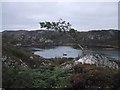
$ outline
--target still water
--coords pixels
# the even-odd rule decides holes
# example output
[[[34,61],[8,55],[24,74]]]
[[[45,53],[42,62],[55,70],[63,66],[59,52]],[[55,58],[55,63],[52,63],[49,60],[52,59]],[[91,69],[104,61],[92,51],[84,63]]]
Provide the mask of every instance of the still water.
[[[64,57],[69,57],[67,58],[71,57],[74,58],[78,56],[78,55],[82,53],[82,51],[77,49],[71,48],[73,47],[65,46],[59,46],[54,48],[48,49],[41,49],[37,48],[39,49],[35,48],[35,49],[39,51],[35,51],[34,54],[37,55],[41,56],[45,58],[55,58],[55,57],[59,58]]]
[[[75,49],[69,46],[57,46],[57,47],[49,49],[34,48],[32,49],[36,50],[34,52],[35,55],[38,55],[44,58],[53,58],[57,57],[58,58],[65,57],[70,58],[71,57],[72,58],[79,57],[77,56],[82,54],[82,51],[79,49]],[[118,59],[120,59],[120,51],[116,50],[101,50],[97,49],[95,50],[88,50],[88,53],[97,53],[104,54],[104,55]]]

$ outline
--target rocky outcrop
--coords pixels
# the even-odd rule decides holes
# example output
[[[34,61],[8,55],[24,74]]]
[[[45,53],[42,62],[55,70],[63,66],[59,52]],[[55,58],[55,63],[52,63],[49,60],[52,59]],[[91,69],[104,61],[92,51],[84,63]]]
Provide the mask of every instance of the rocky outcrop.
[[[75,66],[79,64],[84,64],[82,65],[86,64],[90,65],[94,65],[98,67],[106,67],[114,69],[119,69],[120,66],[119,65],[120,61],[115,59],[115,58],[108,57],[104,55],[98,54],[87,54],[84,56],[80,57],[80,58],[75,60],[74,58],[73,61],[62,63],[64,64],[61,64],[62,69],[67,70],[71,69]]]
[[[77,60],[75,60],[75,64],[81,63],[82,64],[93,64],[97,66],[106,67],[113,68],[114,69],[118,69],[119,67],[117,63],[115,58],[108,57],[104,55],[96,54],[92,55],[86,55]]]
[[[2,56],[1,61],[2,59],[2,64],[3,64],[8,67],[12,66],[13,67],[17,66],[18,65],[22,66],[23,67],[28,68],[28,65],[25,63],[20,59],[19,58],[16,62],[16,60],[11,58],[12,57]]]

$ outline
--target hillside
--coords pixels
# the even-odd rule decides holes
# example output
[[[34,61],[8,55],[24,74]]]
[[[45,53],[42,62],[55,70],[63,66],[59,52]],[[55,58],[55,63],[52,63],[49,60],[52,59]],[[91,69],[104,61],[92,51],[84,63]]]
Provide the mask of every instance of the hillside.
[[[67,35],[70,32],[66,33],[62,32],[60,34],[60,32],[40,30],[32,31],[19,30],[21,31],[3,31],[2,34],[3,38],[3,42],[5,42],[10,43],[14,45],[27,46],[31,46],[40,47],[47,45],[47,46],[54,45],[68,45],[77,46],[75,42]],[[120,31],[118,30],[102,30],[100,31],[96,31],[80,32],[76,32],[71,34],[77,42],[78,43],[79,43],[85,48],[93,47],[91,48],[98,47],[107,47],[112,48],[110,47],[116,48],[120,48],[120,44],[119,42],[120,38],[119,33],[120,35]]]

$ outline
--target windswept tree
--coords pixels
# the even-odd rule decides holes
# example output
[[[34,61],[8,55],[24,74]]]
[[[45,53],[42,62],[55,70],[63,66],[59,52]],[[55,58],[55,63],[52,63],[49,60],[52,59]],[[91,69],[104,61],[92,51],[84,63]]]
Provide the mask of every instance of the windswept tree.
[[[65,21],[61,19],[57,22],[39,22],[40,26],[40,28],[46,28],[47,30],[51,30],[49,29],[61,32],[64,31],[65,32],[70,30],[71,28],[71,24],[70,23]]]
[[[68,22],[67,22],[60,18],[61,19],[57,22],[41,22],[39,23],[41,27],[42,28],[46,28],[47,30],[51,30],[49,29],[61,32],[65,32],[63,33],[68,32],[70,32],[65,35],[67,35],[73,40],[75,41],[73,42],[76,42],[83,52],[84,54],[84,48],[79,44],[75,38],[75,34],[76,30],[70,27],[73,26]],[[70,33],[70,34],[69,35],[69,33]]]

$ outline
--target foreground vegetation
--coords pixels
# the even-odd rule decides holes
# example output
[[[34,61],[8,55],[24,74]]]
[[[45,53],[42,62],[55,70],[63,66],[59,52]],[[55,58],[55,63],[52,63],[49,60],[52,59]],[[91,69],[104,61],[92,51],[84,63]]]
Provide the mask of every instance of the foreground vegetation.
[[[114,70],[107,68],[102,68],[89,65],[84,65],[78,64],[80,65],[76,65],[73,69],[67,71],[62,69],[58,67],[54,67],[45,68],[33,69],[29,69],[21,67],[7,67],[3,66],[3,88],[65,88],[78,89],[95,88],[99,88],[102,90],[106,90],[106,88],[117,90],[117,89],[119,90],[120,82],[120,71],[118,70]]]
[[[3,54],[6,55],[12,58],[9,58],[5,61],[3,63],[3,88],[38,88],[40,89],[49,88],[53,89],[51,88],[68,89],[66,88],[75,89],[92,89],[94,88],[104,90],[107,88],[115,90],[120,89],[120,70],[107,68],[103,67],[97,67],[94,65],[87,65],[78,64],[73,67],[69,69],[65,69],[64,67],[64,63],[72,63],[72,59],[62,58],[64,59],[56,58],[51,60],[46,61],[39,57],[39,59],[38,60],[37,56],[32,56],[34,57],[34,61],[30,58],[29,58],[32,54],[25,49],[24,49],[20,47],[14,47],[9,45],[9,47],[6,47],[3,44],[3,50],[5,50],[7,48],[7,52],[3,51]],[[15,64],[17,62],[19,63],[19,59],[23,60],[23,62],[28,66],[26,67],[22,66],[21,64]],[[10,63],[14,60],[14,64],[6,64],[6,63]],[[34,65],[35,64],[38,66],[34,67]],[[19,50],[19,54],[17,53]],[[11,62],[7,62],[10,61],[12,61]]]

